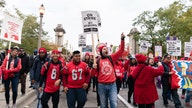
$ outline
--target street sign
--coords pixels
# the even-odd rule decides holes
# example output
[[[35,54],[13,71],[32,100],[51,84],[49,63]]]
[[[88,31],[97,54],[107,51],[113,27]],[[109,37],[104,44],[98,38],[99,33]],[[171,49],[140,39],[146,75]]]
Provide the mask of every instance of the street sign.
[[[99,15],[97,11],[83,11],[81,12],[82,14],[82,18],[83,28],[83,32],[89,34],[94,33],[98,33],[98,19],[99,21],[98,16]]]

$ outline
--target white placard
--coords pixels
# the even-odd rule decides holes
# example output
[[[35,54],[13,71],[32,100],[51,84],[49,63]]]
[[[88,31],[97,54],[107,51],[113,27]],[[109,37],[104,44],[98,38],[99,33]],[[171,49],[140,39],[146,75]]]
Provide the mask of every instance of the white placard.
[[[181,41],[179,40],[167,40],[167,53],[171,54],[173,56],[181,56]]]
[[[2,25],[1,34],[0,38],[4,40],[10,41],[13,42],[20,44],[21,44],[21,36],[23,24],[23,21],[19,19],[12,17],[6,14],[4,14],[4,17]]]
[[[162,46],[155,46],[155,57],[160,57],[158,56],[162,57]]]
[[[80,34],[79,37],[78,45],[79,47],[86,46],[86,35],[84,34]]]
[[[192,53],[192,42],[185,42],[184,45],[184,55],[185,57],[189,57],[190,53],[191,51]]]
[[[98,15],[99,15],[97,11],[83,11],[81,12],[82,14],[82,18],[83,28],[83,32],[88,34],[93,33],[98,33]]]
[[[147,54],[148,52],[148,43],[149,42],[145,41],[142,40],[140,45],[139,52],[142,53]]]

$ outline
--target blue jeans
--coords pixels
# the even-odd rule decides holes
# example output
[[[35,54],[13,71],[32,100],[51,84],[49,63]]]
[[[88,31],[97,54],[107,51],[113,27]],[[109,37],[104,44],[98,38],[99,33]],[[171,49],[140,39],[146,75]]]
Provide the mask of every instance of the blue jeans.
[[[190,102],[190,100],[192,96],[192,91],[187,91],[187,93],[186,97],[185,102]]]
[[[100,108],[107,108],[108,106],[108,98],[110,102],[110,108],[117,108],[117,89],[115,81],[114,83],[110,84],[106,84],[108,85],[104,84],[98,83],[98,91],[100,99]]]
[[[9,77],[6,81],[5,79],[4,82],[5,92],[6,104],[9,104],[10,92],[10,87],[9,89],[10,85],[10,81],[12,83],[11,87],[12,85],[13,99],[13,104],[17,103],[16,102],[18,87],[18,82],[19,80],[17,76],[14,77],[10,78]]]
[[[30,74],[30,86],[33,86],[35,88],[33,83],[32,85],[32,78],[34,78],[33,74],[32,70],[33,72],[32,67],[29,72]]]
[[[68,108],[83,108],[86,102],[87,98],[87,94],[85,89],[81,88],[69,88],[69,90],[68,90],[66,95],[67,99]],[[77,100],[77,107],[75,107],[75,104]]]
[[[43,92],[41,94],[39,91],[39,82],[36,82],[36,80],[34,85],[36,90],[37,100],[38,100],[37,104],[37,108],[42,108],[41,99]]]

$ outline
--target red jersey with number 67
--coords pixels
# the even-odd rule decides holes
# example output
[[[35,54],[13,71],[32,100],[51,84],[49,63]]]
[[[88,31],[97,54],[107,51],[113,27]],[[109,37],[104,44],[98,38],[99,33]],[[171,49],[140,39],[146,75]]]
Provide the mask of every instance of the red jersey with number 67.
[[[82,88],[84,83],[87,83],[88,85],[90,78],[90,72],[87,64],[86,63],[81,61],[80,63],[76,64],[72,61],[70,62],[66,65],[66,66],[63,71],[64,76],[63,77],[63,85],[64,87],[73,88]]]
[[[54,85],[56,81],[60,78],[62,72],[60,72],[60,64],[58,63],[56,64],[50,63],[50,66],[46,74],[45,71],[47,67],[44,67],[48,65],[48,62],[46,62],[42,67],[41,71],[41,75],[47,74],[44,76],[46,76],[45,87],[44,91],[50,93],[52,93],[60,89],[60,86],[56,86]]]

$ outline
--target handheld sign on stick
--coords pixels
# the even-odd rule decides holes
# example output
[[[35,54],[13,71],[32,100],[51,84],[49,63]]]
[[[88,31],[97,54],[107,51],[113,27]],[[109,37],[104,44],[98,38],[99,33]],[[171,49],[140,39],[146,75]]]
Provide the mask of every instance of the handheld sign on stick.
[[[6,14],[4,14],[4,18],[3,20],[1,34],[0,38],[4,40],[7,40],[9,43],[9,49],[8,49],[9,51],[7,56],[9,60],[10,53],[11,43],[11,42],[18,43],[16,44],[21,44],[21,36],[23,24],[23,21],[17,18],[12,17]],[[8,69],[8,64],[7,62],[6,69]]]
[[[86,34],[91,34],[92,38],[92,50],[94,62],[92,63],[96,64],[95,55],[94,40],[94,35],[92,34],[98,34],[98,26],[102,25],[101,24],[100,16],[99,15],[97,11],[82,11],[81,14],[82,12],[82,16],[83,32]]]

